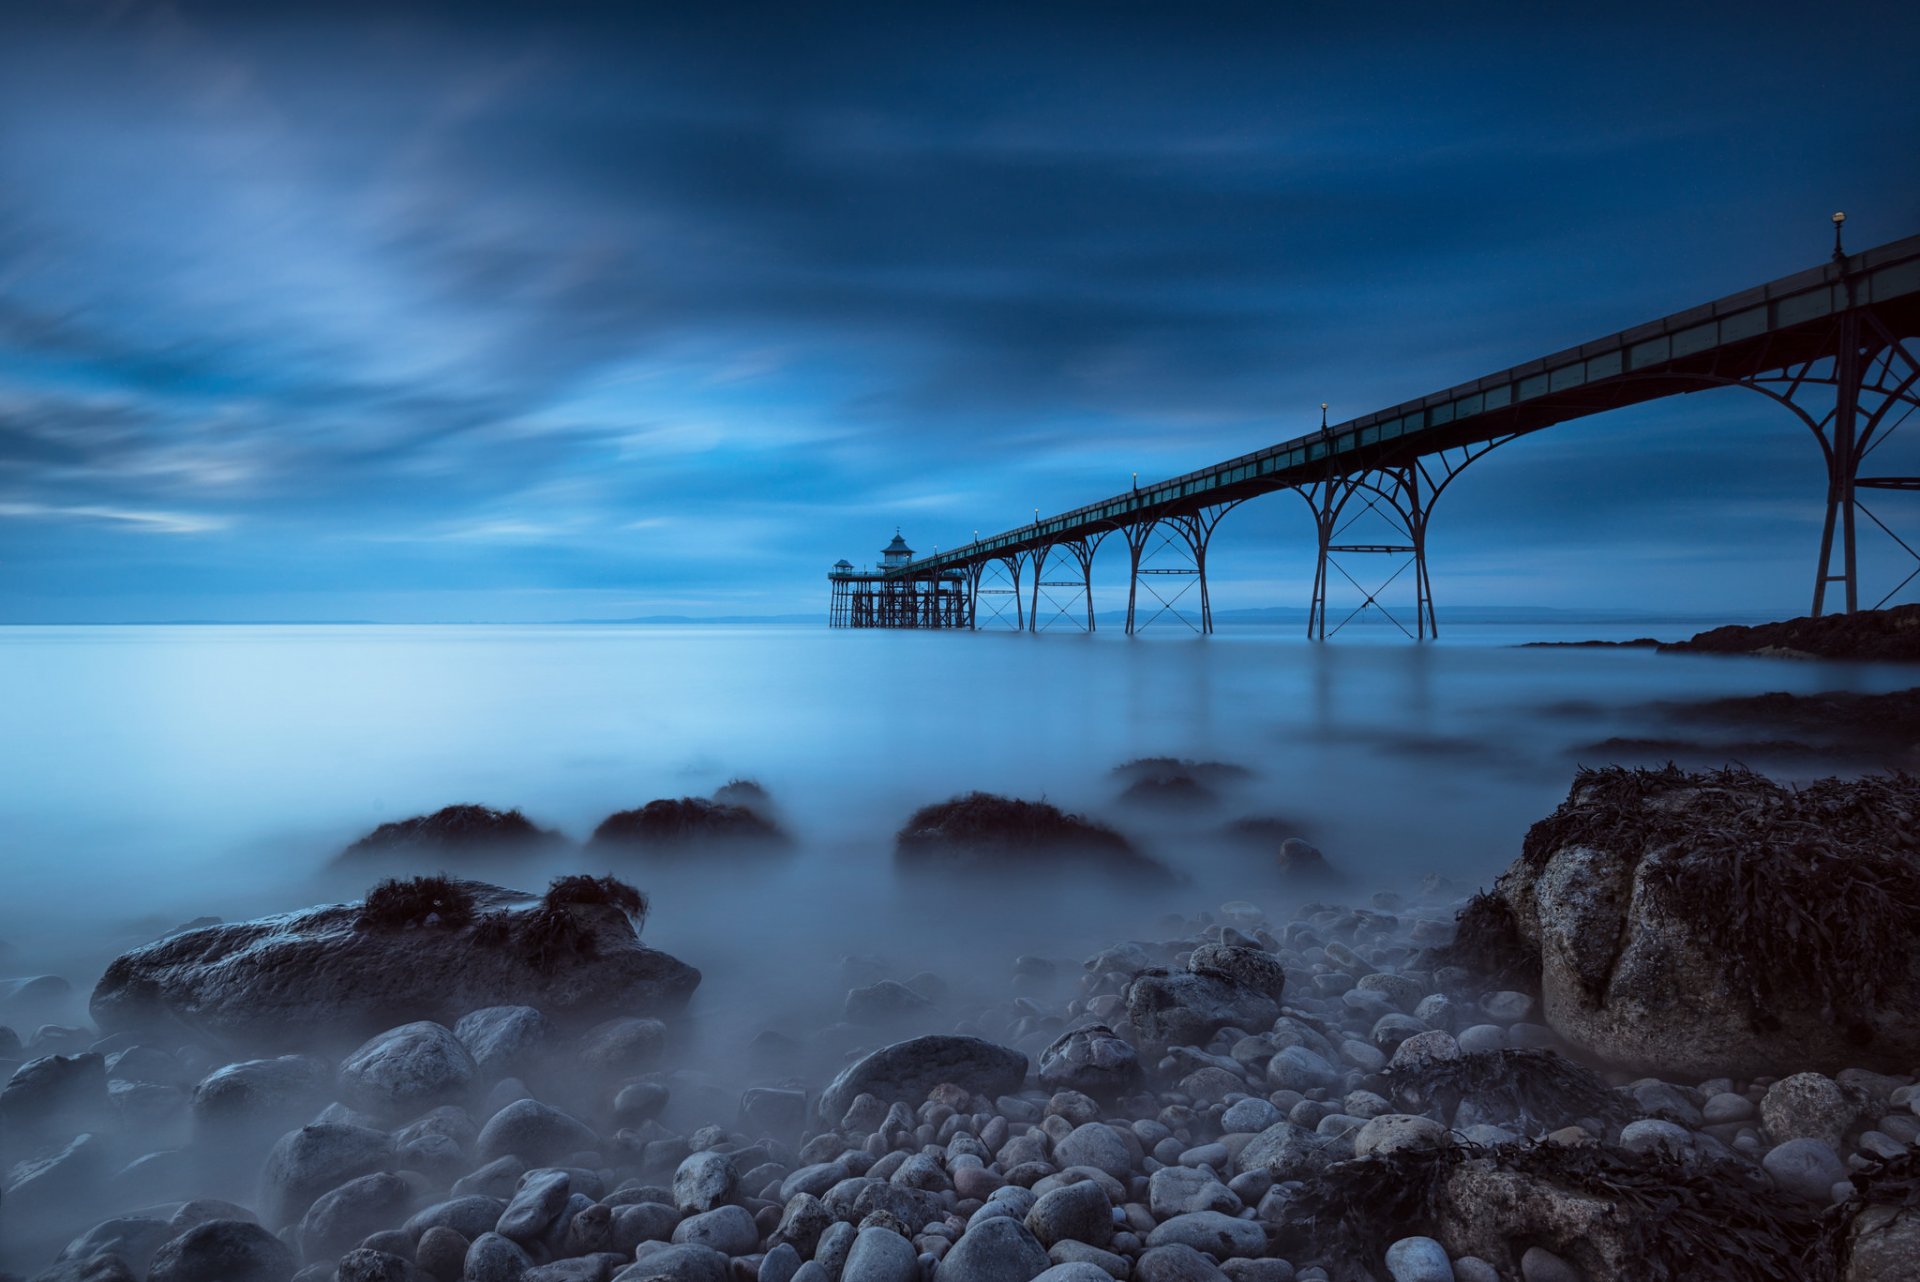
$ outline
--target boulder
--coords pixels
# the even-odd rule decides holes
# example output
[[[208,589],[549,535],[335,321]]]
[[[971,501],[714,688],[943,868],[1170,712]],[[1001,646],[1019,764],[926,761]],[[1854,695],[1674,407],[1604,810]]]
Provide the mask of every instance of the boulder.
[[[1137,851],[1121,833],[1082,816],[1064,812],[1047,802],[1030,802],[977,791],[917,810],[895,836],[895,859],[903,868],[926,871],[990,870],[1025,873],[1052,868],[1096,867],[1103,873],[1151,883],[1170,883],[1176,879],[1163,864]]]
[[[343,1062],[337,1075],[343,1101],[372,1115],[395,1120],[416,1115],[435,1106],[464,1100],[474,1085],[478,1070],[472,1055],[450,1029],[430,1021],[419,1021],[389,1030],[370,1039]]]
[[[1104,1024],[1092,1024],[1064,1032],[1040,1053],[1038,1063],[1040,1084],[1051,1091],[1068,1090],[1077,1091],[1097,1099],[1112,1099],[1139,1090],[1145,1076],[1135,1048]]]
[[[876,1050],[841,1072],[819,1097],[819,1117],[836,1125],[857,1096],[870,1093],[884,1103],[898,1101],[917,1106],[936,1085],[951,1084],[989,1099],[1019,1090],[1027,1075],[1028,1059],[1022,1052],[971,1036],[929,1035],[898,1042]]]
[[[1902,1073],[1920,1061],[1920,918],[1920,860],[1913,856],[1912,833],[1920,828],[1920,780],[1905,775],[1830,779],[1792,790],[1743,769],[1695,773],[1668,769],[1581,771],[1564,805],[1528,833],[1521,856],[1497,881],[1493,903],[1463,924],[1454,954],[1525,958],[1536,972],[1546,1021],[1559,1036],[1615,1067],[1667,1079],[1768,1076],[1855,1066]]]
[[[486,1162],[510,1155],[531,1163],[558,1162],[574,1153],[597,1148],[600,1142],[598,1135],[589,1127],[571,1115],[532,1099],[521,1099],[509,1104],[488,1120],[475,1141],[476,1155]]]
[[[391,1226],[411,1208],[413,1191],[407,1180],[390,1173],[374,1173],[351,1180],[316,1199],[301,1219],[297,1234],[302,1257],[312,1262],[342,1255],[371,1235]]]
[[[148,1282],[290,1282],[297,1265],[291,1249],[258,1224],[236,1219],[216,1219],[197,1225],[160,1246],[148,1271]]]
[[[90,1010],[104,1032],[187,1029],[222,1042],[254,1046],[317,1043],[345,1031],[366,1036],[414,1019],[451,1024],[475,1009],[507,1003],[527,1005],[579,1026],[616,1014],[664,1013],[681,1009],[701,978],[696,969],[643,944],[624,904],[572,895],[558,885],[543,898],[478,882],[455,882],[471,900],[471,919],[456,926],[441,918],[415,925],[368,924],[357,904],[328,905],[246,922],[203,927],[137,948],[112,961],[93,993]]]
[[[617,812],[601,822],[591,836],[591,846],[626,852],[666,856],[719,847],[739,852],[779,851],[788,844],[785,834],[766,817],[763,810],[715,799],[683,797],[671,799],[656,799],[639,808]]]
[[[502,811],[479,805],[464,804],[445,807],[431,814],[382,824],[343,850],[341,860],[412,855],[435,858],[468,857],[520,852],[554,846],[565,840],[556,832],[540,829],[517,810]]]
[[[482,1078],[490,1081],[523,1074],[538,1064],[548,1045],[550,1029],[545,1017],[536,1009],[526,1006],[491,1006],[465,1014],[454,1026],[454,1033],[471,1055]]]
[[[1346,1140],[1323,1135],[1288,1120],[1280,1122],[1257,1135],[1241,1149],[1235,1164],[1239,1172],[1265,1171],[1278,1182],[1305,1179],[1331,1164],[1352,1156],[1352,1147]]]
[[[1262,949],[1247,945],[1208,943],[1195,948],[1189,956],[1188,969],[1194,974],[1218,976],[1260,993],[1276,1002],[1283,1000],[1286,981],[1285,967],[1278,958]]]
[[[199,1136],[220,1141],[245,1141],[263,1133],[271,1135],[310,1116],[326,1101],[334,1081],[329,1063],[312,1055],[291,1055],[270,1059],[250,1060],[222,1066],[196,1085],[189,1106]]]
[[[941,1261],[939,1273],[944,1282],[1030,1282],[1049,1267],[1051,1262],[1045,1249],[1020,1221],[1004,1214],[973,1222]]]
[[[1215,1031],[1230,1026],[1255,1031],[1268,1029],[1279,1015],[1279,1005],[1263,991],[1222,975],[1149,971],[1135,978],[1127,987],[1125,997],[1127,1016],[1147,1046],[1205,1045]]]
[[[318,1197],[360,1176],[392,1170],[393,1150],[389,1135],[369,1128],[344,1124],[313,1124],[285,1134],[272,1148],[261,1173],[258,1207],[267,1224],[277,1227],[298,1222]]]

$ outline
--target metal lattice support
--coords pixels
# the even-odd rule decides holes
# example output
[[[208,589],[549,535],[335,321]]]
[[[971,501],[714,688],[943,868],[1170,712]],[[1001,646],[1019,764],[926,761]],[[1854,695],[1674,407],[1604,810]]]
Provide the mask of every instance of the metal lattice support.
[[[1214,632],[1206,572],[1206,555],[1210,540],[1221,519],[1244,499],[1204,507],[1194,513],[1161,517],[1121,527],[1130,553],[1130,580],[1125,630],[1129,636],[1169,614],[1203,636]],[[1197,586],[1198,621],[1188,618],[1178,607],[1183,598]],[[1143,585],[1158,608],[1143,621],[1139,619],[1139,594]],[[1165,591],[1155,584],[1169,584]]]
[[[1084,606],[1084,631],[1092,633],[1095,629],[1091,571],[1095,554],[1110,531],[1102,531],[1081,539],[1062,541],[1035,550],[1033,557],[1033,577],[1031,607],[1026,618],[1029,630],[1039,632],[1063,623],[1078,627],[1075,605]],[[1058,553],[1069,557],[1079,573],[1077,578],[1048,580],[1046,576],[1049,560],[1059,560]],[[1041,609],[1043,597],[1049,608],[1044,618]]]
[[[1021,552],[973,564],[969,569],[971,579],[969,625],[976,630],[1002,628],[1015,631],[1026,630],[1026,618],[1022,589],[1023,571],[1030,554]],[[987,612],[984,618],[979,615],[983,602]],[[1005,612],[1010,608],[1014,611],[1010,620]]]
[[[1327,478],[1298,489],[1314,513],[1317,538],[1317,564],[1307,630],[1309,639],[1325,640],[1371,607],[1411,639],[1437,638],[1438,630],[1426,553],[1426,536],[1433,506],[1447,486],[1472,462],[1514,437],[1510,435],[1417,457],[1404,464]],[[1381,595],[1411,568],[1413,572],[1416,616],[1412,631],[1381,602]],[[1399,559],[1396,567],[1371,590],[1341,563],[1341,557],[1386,556]],[[1362,594],[1360,604],[1328,630],[1329,581],[1336,572]],[[1405,542],[1338,542],[1354,524],[1370,514],[1382,518]],[[1358,509],[1350,507],[1357,497],[1363,501]]]

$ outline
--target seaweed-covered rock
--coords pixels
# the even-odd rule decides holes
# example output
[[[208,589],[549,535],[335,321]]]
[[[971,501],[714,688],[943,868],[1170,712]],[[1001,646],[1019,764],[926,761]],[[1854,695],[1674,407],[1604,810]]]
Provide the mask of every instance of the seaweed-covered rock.
[[[504,811],[470,803],[445,807],[431,814],[382,824],[344,849],[340,858],[349,860],[411,853],[441,858],[511,853],[554,845],[564,839],[556,832],[539,828],[516,809]]]
[[[1794,619],[1752,626],[1731,625],[1703,632],[1688,640],[1661,645],[1663,651],[1773,655],[1782,657],[1839,659],[1888,662],[1920,662],[1920,605],[1906,605],[1890,608]]]
[[[93,1018],[103,1031],[195,1032],[233,1045],[299,1045],[345,1034],[366,1036],[416,1019],[451,1024],[475,1009],[506,1003],[530,1005],[555,1019],[581,1025],[617,1013],[672,1012],[682,1007],[701,978],[696,969],[640,943],[632,914],[645,906],[641,895],[608,879],[564,878],[542,898],[478,882],[461,882],[475,904],[472,920],[460,926],[366,927],[358,904],[327,905],[252,921],[204,927],[137,948],[112,962],[91,997]]]
[[[763,851],[782,849],[788,842],[784,834],[765,815],[763,810],[723,801],[692,797],[656,799],[639,808],[617,812],[599,823],[590,840],[594,847],[657,854],[671,854],[716,847]]]
[[[1521,856],[1499,880],[1495,892],[1510,910],[1513,939],[1537,960],[1545,1017],[1558,1035],[1616,1066],[1667,1078],[1770,1074],[1851,1066],[1904,1071],[1920,1060],[1920,933],[1920,780],[1905,776],[1827,779],[1793,790],[1740,768],[1699,774],[1667,769],[1582,771],[1564,805],[1528,833]]]
[[[895,857],[902,866],[914,869],[1033,868],[1092,865],[1105,872],[1154,881],[1170,881],[1173,875],[1160,863],[1136,851],[1122,834],[1083,816],[1067,813],[1048,803],[1017,800],[977,791],[917,810],[896,834]]]
[[[1607,1086],[1596,1074],[1548,1050],[1499,1049],[1453,1054],[1397,1057],[1386,1071],[1389,1092],[1406,1109],[1451,1121],[1461,1104],[1470,1104],[1481,1121],[1510,1128],[1526,1136],[1539,1136],[1590,1117],[1617,1126],[1631,1117],[1632,1100]]]

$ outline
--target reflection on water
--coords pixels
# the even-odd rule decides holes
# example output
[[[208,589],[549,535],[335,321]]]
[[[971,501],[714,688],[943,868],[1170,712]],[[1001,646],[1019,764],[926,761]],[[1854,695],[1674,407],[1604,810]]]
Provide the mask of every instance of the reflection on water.
[[[1269,814],[1306,829],[1364,892],[1437,871],[1470,883],[1490,877],[1515,854],[1522,833],[1564,795],[1576,746],[1647,728],[1634,709],[1651,701],[1780,690],[1902,689],[1912,677],[1890,668],[1511,646],[1552,629],[1461,626],[1427,647],[1355,629],[1320,647],[1274,629],[1234,628],[1212,638],[849,632],[813,628],[440,627],[0,628],[0,702],[9,728],[0,752],[0,851],[9,875],[0,933],[18,953],[0,971],[61,969],[84,989],[116,949],[194,915],[238,916],[358,892],[368,873],[328,874],[331,854],[379,822],[467,801],[524,809],[536,822],[583,838],[604,815],[658,796],[706,793],[737,774],[765,783],[799,842],[791,858],[743,876],[695,863],[623,870],[654,896],[647,937],[708,971],[698,1009],[718,1026],[833,998],[844,953],[894,956],[901,967],[991,965],[996,982],[1020,950],[1075,958],[1087,945],[1146,931],[1162,912],[1277,896],[1268,857],[1219,838],[1230,821]],[[890,871],[890,834],[915,807],[973,787],[1052,801],[1111,821],[1191,879],[1190,891],[1147,901],[1089,878],[1032,887],[999,876],[941,891],[897,884]],[[1253,770],[1210,807],[1167,814],[1118,805],[1117,763],[1159,754],[1235,761]],[[531,887],[578,856],[524,874]]]

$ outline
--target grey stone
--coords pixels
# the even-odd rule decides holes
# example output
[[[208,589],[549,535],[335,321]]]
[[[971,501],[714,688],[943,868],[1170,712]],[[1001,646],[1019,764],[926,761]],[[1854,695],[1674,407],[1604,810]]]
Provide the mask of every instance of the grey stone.
[[[1038,1064],[1040,1085],[1050,1090],[1075,1090],[1098,1099],[1112,1098],[1138,1089],[1145,1075],[1134,1047],[1103,1024],[1091,1024],[1063,1033],[1039,1054]]]
[[[292,1250],[261,1226],[245,1220],[216,1219],[198,1225],[163,1244],[157,1251],[148,1272],[148,1282],[290,1282],[297,1266]]]
[[[1451,1142],[1447,1128],[1432,1119],[1418,1115],[1389,1113],[1368,1120],[1354,1136],[1354,1153],[1359,1157],[1389,1154],[1406,1150],[1444,1148]]]
[[[580,1151],[596,1149],[600,1142],[595,1132],[571,1115],[532,1099],[521,1099],[509,1104],[491,1117],[482,1128],[475,1142],[476,1156],[488,1161],[510,1154],[536,1166],[558,1162]]]
[[[398,1255],[376,1249],[361,1248],[349,1251],[341,1257],[333,1275],[335,1282],[420,1282],[420,1274],[408,1260]]]
[[[499,1218],[494,1231],[503,1236],[523,1244],[537,1240],[552,1226],[568,1203],[571,1193],[571,1177],[567,1171],[558,1169],[535,1169],[527,1172],[514,1195]]]
[[[1760,1113],[1768,1132],[1777,1143],[1797,1139],[1817,1139],[1837,1148],[1861,1110],[1861,1101],[1830,1078],[1814,1071],[1794,1074],[1774,1083],[1766,1092],[1760,1104]]]
[[[464,1264],[464,1282],[517,1282],[532,1265],[532,1259],[520,1245],[501,1235],[489,1232],[474,1240],[469,1249]]]
[[[489,1080],[521,1075],[537,1067],[544,1056],[551,1036],[551,1027],[543,1013],[530,1006],[487,1006],[462,1016],[453,1027],[454,1034],[468,1050],[481,1076]]]
[[[1148,1246],[1186,1245],[1220,1259],[1235,1257],[1253,1257],[1264,1253],[1266,1248],[1265,1232],[1257,1223],[1212,1211],[1201,1211],[1176,1216],[1158,1225],[1148,1237]]]
[[[1132,1153],[1113,1127],[1103,1122],[1089,1122],[1075,1128],[1054,1144],[1054,1161],[1060,1167],[1089,1166],[1123,1180],[1132,1172]]]
[[[478,1073],[472,1056],[450,1029],[430,1021],[418,1021],[387,1030],[368,1040],[342,1063],[338,1076],[342,1100],[375,1116],[393,1120],[416,1115],[435,1106],[464,1100]]]
[[[1179,1215],[1208,1210],[1233,1214],[1241,1208],[1241,1200],[1209,1171],[1181,1166],[1168,1166],[1152,1173],[1149,1179],[1148,1205],[1155,1217],[1163,1220]]]
[[[438,1226],[428,1229],[419,1236],[415,1252],[415,1263],[420,1270],[438,1282],[459,1282],[464,1272],[465,1259],[470,1246],[468,1239],[452,1229]]]
[[[302,1256],[311,1261],[342,1255],[373,1233],[381,1230],[409,1211],[414,1193],[407,1181],[392,1173],[379,1172],[352,1179],[318,1198],[305,1213],[299,1225],[298,1239]]]
[[[1455,1272],[1444,1245],[1429,1237],[1414,1236],[1400,1239],[1389,1246],[1385,1254],[1385,1265],[1394,1282],[1455,1282]]]
[[[262,1171],[259,1205],[265,1224],[276,1227],[298,1222],[316,1198],[358,1176],[392,1170],[393,1154],[390,1138],[383,1132],[355,1125],[317,1124],[284,1134],[269,1153]]]
[[[1113,1275],[1093,1263],[1070,1261],[1052,1265],[1037,1276],[1036,1282],[1113,1282]]]
[[[684,1213],[707,1212],[728,1201],[735,1193],[738,1183],[738,1173],[731,1159],[724,1153],[705,1151],[690,1155],[676,1169],[673,1179],[673,1192],[676,1206]]]
[[[1343,1160],[1352,1155],[1352,1146],[1344,1140],[1320,1135],[1289,1120],[1277,1124],[1258,1135],[1241,1149],[1236,1164],[1240,1171],[1266,1170],[1277,1181],[1305,1179],[1323,1169],[1332,1162]]]
[[[1219,975],[1186,973],[1165,975],[1145,974],[1134,979],[1125,992],[1127,1016],[1138,1033],[1149,1045],[1204,1045],[1214,1032],[1229,1025],[1245,1029],[1268,1028],[1279,1015],[1278,1003],[1260,991]]]
[[[1267,1066],[1267,1081],[1276,1089],[1306,1091],[1329,1088],[1339,1081],[1340,1074],[1324,1057],[1303,1046],[1295,1045],[1284,1048],[1275,1055]]]
[[[1279,959],[1259,948],[1243,945],[1212,943],[1195,948],[1188,959],[1188,970],[1194,974],[1219,976],[1278,1002],[1283,998],[1286,984],[1285,967]]]
[[[1640,1119],[1623,1126],[1619,1141],[1621,1147],[1634,1152],[1650,1152],[1661,1149],[1677,1155],[1692,1146],[1693,1134],[1685,1128],[1675,1123],[1656,1119]]]
[[[404,1230],[417,1238],[436,1226],[456,1232],[470,1243],[485,1233],[492,1231],[509,1205],[504,1199],[469,1193],[425,1207],[406,1221]]]
[[[862,1229],[858,1233],[841,1272],[841,1282],[917,1282],[919,1272],[917,1254],[912,1243],[891,1229],[876,1226]]]
[[[1022,1223],[1010,1217],[996,1216],[970,1226],[943,1258],[940,1265],[940,1282],[1029,1282],[1051,1266],[1046,1251]]]
[[[756,1282],[791,1282],[803,1262],[794,1245],[788,1242],[780,1242],[763,1256],[757,1271]]]
[[[1225,1276],[1205,1255],[1185,1244],[1171,1244],[1147,1249],[1136,1261],[1133,1272],[1134,1282],[1217,1282]]]
[[[605,1074],[635,1074],[652,1068],[666,1044],[667,1032],[665,1024],[656,1019],[627,1016],[619,1016],[601,1023],[588,1031],[581,1039],[578,1056],[582,1064],[592,1071]]]
[[[1585,1282],[1579,1271],[1559,1256],[1539,1246],[1528,1247],[1522,1257],[1521,1271],[1524,1282]]]
[[[883,1102],[903,1101],[917,1106],[935,1086],[948,1082],[972,1093],[991,1098],[1016,1092],[1026,1077],[1028,1062],[1024,1053],[971,1036],[930,1035],[892,1044],[870,1054],[840,1073],[822,1094],[818,1106],[819,1117],[838,1122],[858,1095],[871,1094]]]
[[[1832,1185],[1847,1178],[1847,1171],[1832,1146],[1820,1139],[1800,1138],[1787,1141],[1770,1149],[1762,1160],[1763,1167],[1781,1189],[1809,1201],[1824,1203],[1830,1200]]]
[[[728,1258],[711,1248],[695,1244],[663,1245],[650,1243],[642,1246],[637,1254],[636,1263],[615,1275],[614,1282],[728,1282],[730,1274]],[[807,1272],[804,1266],[796,1275],[796,1280]]]
[[[727,1205],[686,1217],[673,1230],[671,1241],[676,1245],[694,1244],[707,1246],[728,1256],[747,1255],[759,1246],[760,1234],[751,1213],[739,1205]]]
[[[1025,1224],[1043,1246],[1050,1247],[1063,1240],[1073,1240],[1104,1248],[1113,1236],[1112,1203],[1107,1193],[1096,1181],[1084,1180],[1051,1191],[1039,1197],[1025,1218]]]

